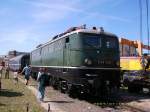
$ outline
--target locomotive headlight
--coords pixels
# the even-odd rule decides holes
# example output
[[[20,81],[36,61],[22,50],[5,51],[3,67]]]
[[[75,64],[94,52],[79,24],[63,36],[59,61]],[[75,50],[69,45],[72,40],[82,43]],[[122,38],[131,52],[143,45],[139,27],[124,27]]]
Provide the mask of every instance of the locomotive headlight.
[[[109,85],[110,83],[111,82],[107,80],[106,83],[106,85]]]
[[[85,64],[90,65],[92,64],[92,60],[91,60],[87,58],[84,60]]]

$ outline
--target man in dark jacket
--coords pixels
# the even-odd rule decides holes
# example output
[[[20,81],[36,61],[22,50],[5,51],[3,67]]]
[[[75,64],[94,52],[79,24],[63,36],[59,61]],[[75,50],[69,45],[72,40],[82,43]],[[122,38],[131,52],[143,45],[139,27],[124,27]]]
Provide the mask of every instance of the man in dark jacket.
[[[41,68],[39,73],[40,73],[38,76],[37,81],[39,82],[38,89],[38,94],[37,98],[41,101],[43,101],[45,93],[46,82],[47,80],[48,75],[46,73],[46,69],[44,68],[43,67],[41,71]]]

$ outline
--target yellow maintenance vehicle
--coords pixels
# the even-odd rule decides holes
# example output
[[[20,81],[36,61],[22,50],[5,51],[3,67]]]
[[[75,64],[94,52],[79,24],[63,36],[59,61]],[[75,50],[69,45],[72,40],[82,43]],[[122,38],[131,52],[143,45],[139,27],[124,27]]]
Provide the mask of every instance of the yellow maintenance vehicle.
[[[122,72],[122,77],[123,85],[128,87],[128,91],[131,92],[139,92],[145,89],[148,91],[150,91],[150,67],[149,69],[150,61],[150,56],[149,56],[146,54],[143,55],[142,53],[142,49],[145,49],[150,50],[150,47],[146,45],[144,45],[139,41],[135,41],[129,40],[122,38],[120,40],[120,64]]]

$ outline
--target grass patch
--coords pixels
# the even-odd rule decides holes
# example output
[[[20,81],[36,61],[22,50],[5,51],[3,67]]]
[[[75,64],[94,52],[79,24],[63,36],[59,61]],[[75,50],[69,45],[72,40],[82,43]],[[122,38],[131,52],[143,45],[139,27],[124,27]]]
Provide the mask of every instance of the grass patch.
[[[19,81],[18,84],[16,84],[14,83],[12,78],[12,74],[10,74],[10,79],[6,79],[2,78],[2,90],[0,92],[0,112],[28,112],[26,111],[28,103],[29,105],[29,112],[43,112],[45,111],[40,105],[37,101],[35,96],[33,95],[31,91],[27,89],[25,84],[24,84]]]

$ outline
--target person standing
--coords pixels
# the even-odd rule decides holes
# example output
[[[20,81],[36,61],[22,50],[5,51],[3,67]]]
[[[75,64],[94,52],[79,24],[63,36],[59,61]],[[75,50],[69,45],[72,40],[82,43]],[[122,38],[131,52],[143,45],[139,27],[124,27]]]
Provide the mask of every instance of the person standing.
[[[37,81],[38,81],[40,76],[41,76],[43,70],[41,69],[43,68],[39,68],[38,76],[37,77]]]
[[[2,85],[1,80],[1,76],[0,79],[0,91],[1,89],[1,83]]]
[[[148,62],[148,58],[147,54],[145,54],[141,57],[140,61],[142,62],[140,62],[142,67],[145,72],[147,68],[149,68]]]
[[[39,88],[40,86],[40,82],[39,78],[41,77],[42,73],[42,68],[39,68],[38,77],[37,75],[38,86],[37,99],[40,100],[41,100],[41,93]]]
[[[43,101],[45,95],[45,91],[47,76],[49,75],[46,74],[46,70],[47,69],[43,68],[41,69],[40,69],[38,74],[37,81],[39,82],[38,87],[38,93],[37,98],[41,101]]]
[[[13,75],[15,76],[13,76],[14,82],[16,85],[18,82],[18,75],[17,71],[14,71]]]
[[[2,78],[3,70],[3,66],[0,66],[0,78]]]
[[[26,84],[27,86],[30,78],[31,70],[30,66],[26,65],[23,69],[21,73],[21,74],[24,73],[25,75]]]
[[[1,85],[2,73],[2,67],[0,71],[1,72],[0,75],[0,91],[1,89]]]
[[[6,78],[9,79],[9,66],[6,67],[5,76],[5,80]]]
[[[2,81],[1,82],[3,71],[3,66],[0,66],[0,89],[1,91],[1,87]]]

